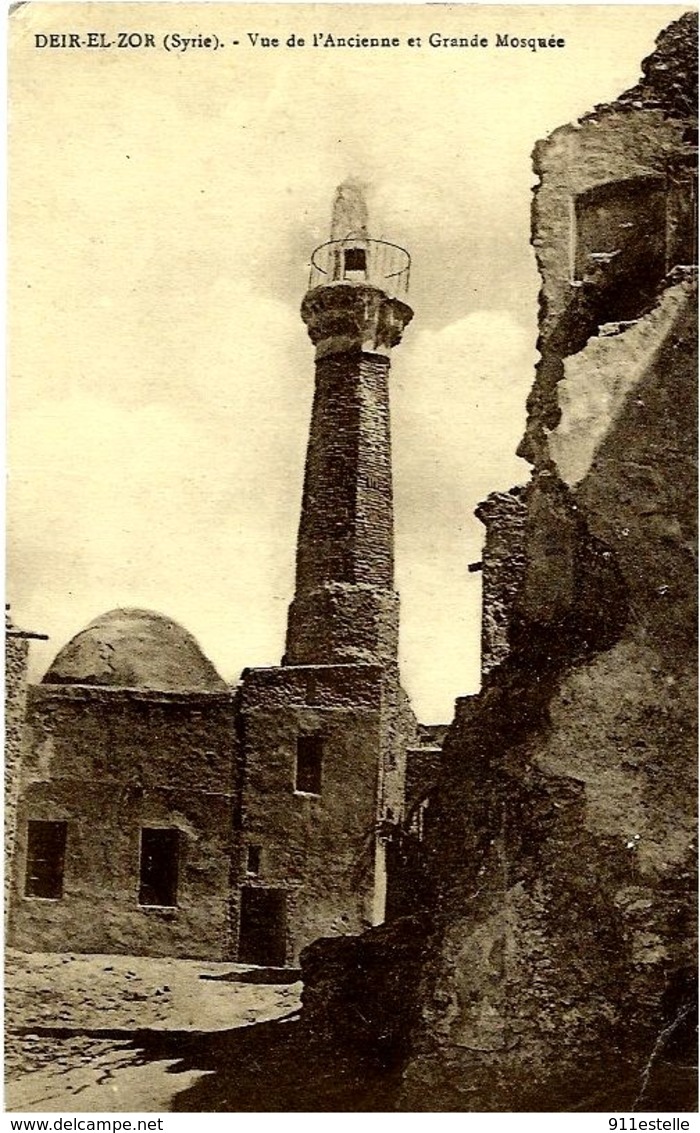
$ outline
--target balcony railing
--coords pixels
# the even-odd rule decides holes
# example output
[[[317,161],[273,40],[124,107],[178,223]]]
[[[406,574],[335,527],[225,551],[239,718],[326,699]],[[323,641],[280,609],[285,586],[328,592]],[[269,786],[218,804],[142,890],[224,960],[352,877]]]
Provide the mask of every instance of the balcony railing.
[[[410,255],[405,249],[386,241],[351,235],[342,240],[331,240],[315,249],[311,257],[310,288],[341,283],[365,283],[379,288],[391,297],[402,298],[408,294],[410,273]]]

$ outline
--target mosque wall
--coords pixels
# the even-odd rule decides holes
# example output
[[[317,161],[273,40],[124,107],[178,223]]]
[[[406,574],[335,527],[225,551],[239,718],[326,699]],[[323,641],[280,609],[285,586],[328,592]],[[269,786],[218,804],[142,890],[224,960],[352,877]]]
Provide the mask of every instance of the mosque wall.
[[[12,946],[29,950],[123,953],[225,959],[232,955],[230,876],[236,784],[236,742],[230,694],[185,694],[42,685],[30,689],[28,701],[28,734],[17,820],[16,864],[9,941]]]
[[[248,670],[242,682],[240,708],[242,751],[242,843],[239,862],[239,882],[243,887],[280,893],[284,906],[284,948],[277,958],[296,962],[302,948],[317,937],[359,932],[373,924],[375,834],[380,783],[378,758],[384,710],[382,668],[376,665],[290,667]],[[260,850],[255,873],[247,868],[246,854],[251,846]],[[246,935],[245,926],[240,926],[240,939]]]

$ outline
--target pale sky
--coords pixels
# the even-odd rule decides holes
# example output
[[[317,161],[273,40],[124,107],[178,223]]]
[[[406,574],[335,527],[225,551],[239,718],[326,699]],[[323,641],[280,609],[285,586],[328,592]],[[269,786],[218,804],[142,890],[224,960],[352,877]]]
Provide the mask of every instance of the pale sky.
[[[415,317],[392,361],[397,584],[402,600],[401,661],[405,685],[421,720],[450,720],[455,697],[479,688],[480,575],[467,573],[467,563],[480,558],[483,528],[471,513],[488,493],[528,479],[528,467],[515,457],[535,362],[537,275],[528,233],[535,140],[634,84],[660,30],[686,9],[674,6],[538,7],[277,6],[29,3],[11,18],[10,197],[10,395],[7,595],[16,623],[51,636],[33,647],[32,677],[37,680],[65,642],[98,614],[119,606],[142,606],[168,614],[189,629],[225,678],[235,682],[244,666],[279,664],[293,587],[295,546],[313,385],[313,350],[299,315],[312,249],[327,238],[334,187],[351,174],[367,182],[371,234],[402,244],[412,255],[411,296]],[[165,32],[216,34],[227,46],[217,51],[37,49],[36,33],[106,31],[108,40],[124,29],[153,33],[159,44]],[[246,33],[266,35],[359,34],[423,37],[422,49],[253,48]],[[448,35],[560,36],[565,50],[429,48],[430,31]]]

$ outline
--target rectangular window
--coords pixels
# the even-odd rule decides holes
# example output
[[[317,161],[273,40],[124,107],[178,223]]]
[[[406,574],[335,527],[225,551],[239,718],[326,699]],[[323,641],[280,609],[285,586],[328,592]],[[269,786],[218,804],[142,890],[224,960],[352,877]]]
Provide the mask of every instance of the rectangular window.
[[[322,774],[323,741],[321,736],[315,735],[300,735],[297,740],[295,787],[296,792],[319,795],[321,792]]]
[[[67,826],[67,822],[39,821],[28,821],[26,874],[25,879],[25,896],[59,900],[63,895],[63,884]]]
[[[247,853],[246,872],[250,875],[257,875],[260,873],[261,863],[262,847],[258,845],[249,845],[247,848]]]
[[[139,905],[146,906],[173,907],[177,904],[178,869],[179,847],[179,831],[175,829],[155,828],[142,828],[141,836]]]

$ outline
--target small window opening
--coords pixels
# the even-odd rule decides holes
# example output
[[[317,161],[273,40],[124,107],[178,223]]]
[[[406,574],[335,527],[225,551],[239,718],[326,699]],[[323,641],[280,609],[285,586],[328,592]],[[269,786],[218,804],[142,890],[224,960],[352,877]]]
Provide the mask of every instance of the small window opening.
[[[299,792],[318,795],[321,793],[322,775],[323,740],[319,735],[300,735],[297,740],[296,772],[295,779],[295,790]]]
[[[63,895],[63,885],[67,826],[67,822],[39,821],[29,821],[28,826],[25,896],[52,899],[60,899]]]
[[[361,248],[351,248],[345,250],[344,256],[345,272],[353,271],[366,272],[366,251]]]
[[[246,872],[250,875],[259,875],[261,867],[262,847],[258,845],[249,845],[247,848],[247,857]]]
[[[313,705],[318,703],[318,691],[316,673],[310,672],[306,676],[305,699],[307,704]]]
[[[179,850],[179,831],[175,829],[155,828],[143,828],[141,832],[141,846],[139,904],[145,906],[174,907],[177,903],[178,866]]]

